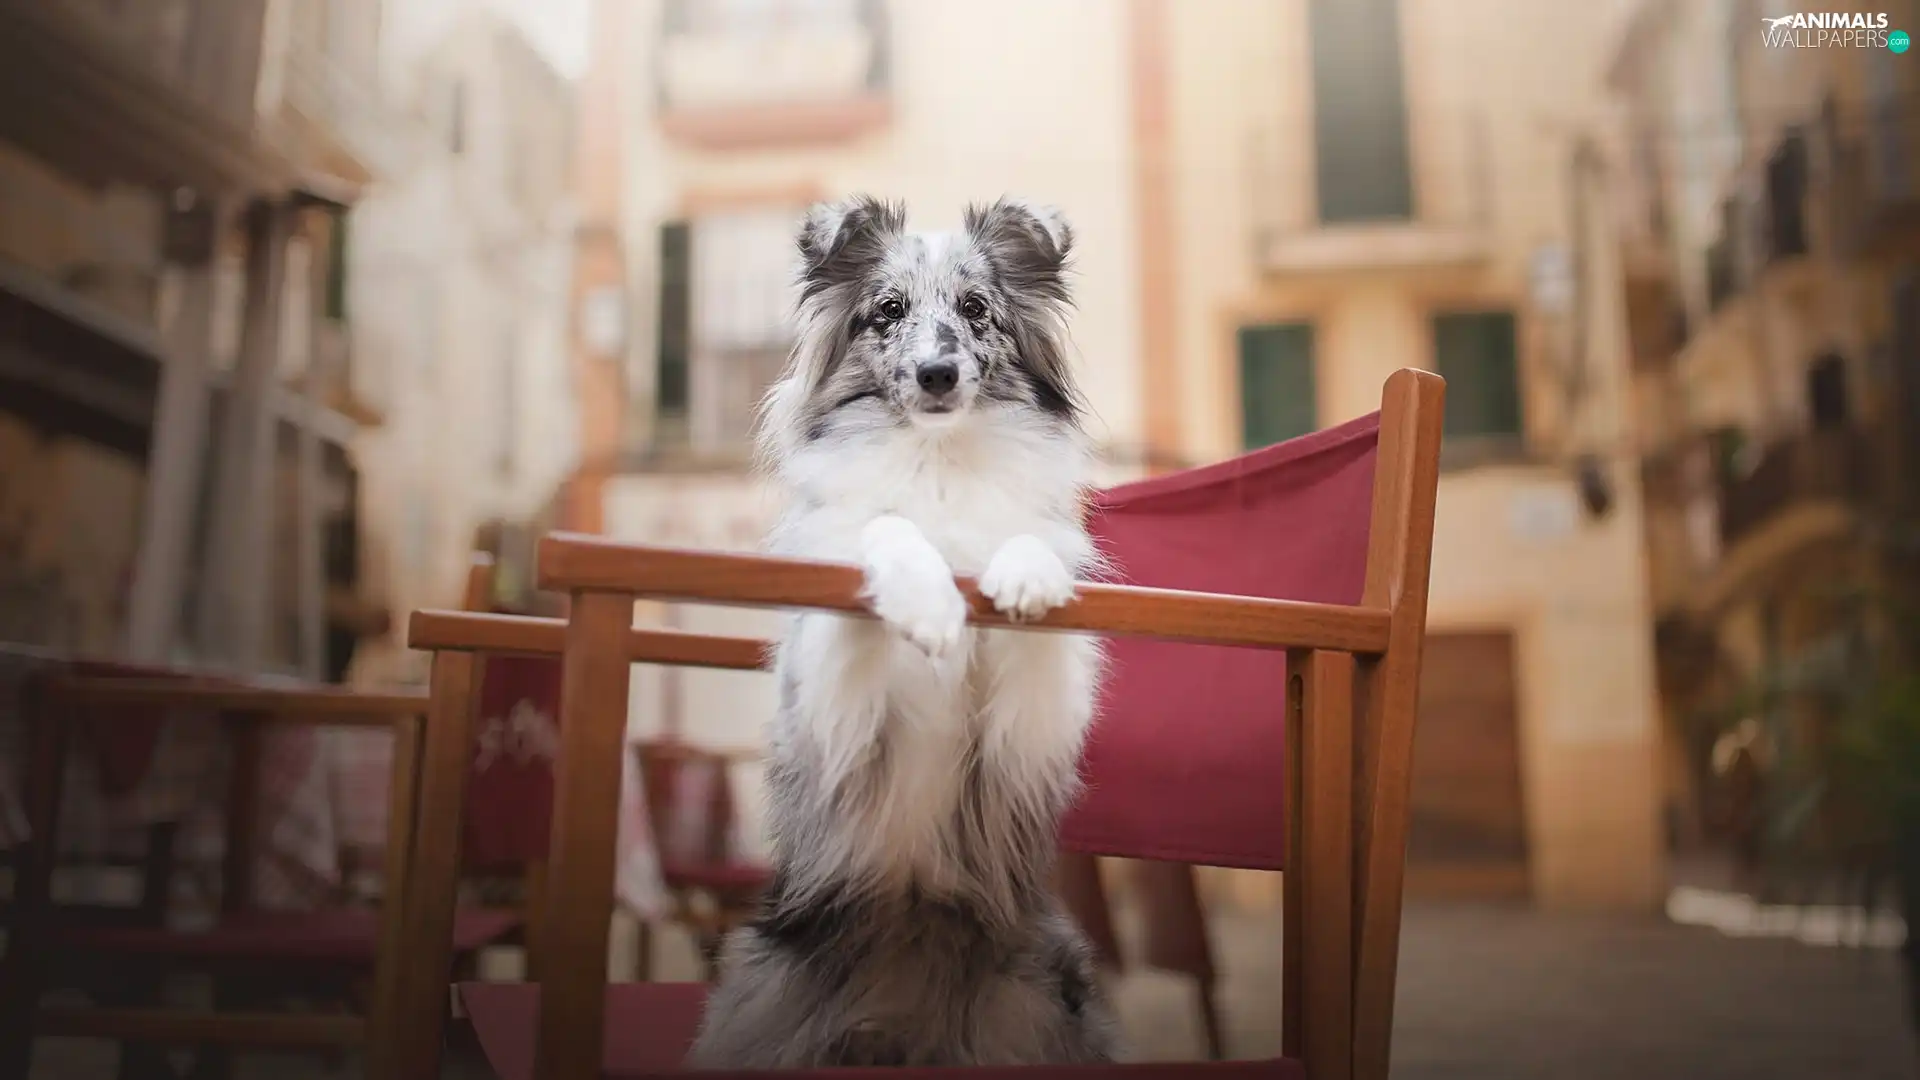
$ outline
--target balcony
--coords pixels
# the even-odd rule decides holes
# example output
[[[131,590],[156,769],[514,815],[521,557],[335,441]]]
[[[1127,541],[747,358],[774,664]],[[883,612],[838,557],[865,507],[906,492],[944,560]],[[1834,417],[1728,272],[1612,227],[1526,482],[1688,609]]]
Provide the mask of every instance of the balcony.
[[[1476,112],[1444,117],[1410,116],[1408,128],[1413,212],[1407,217],[1364,221],[1322,221],[1317,204],[1314,126],[1309,120],[1270,125],[1255,132],[1250,141],[1252,209],[1257,264],[1269,274],[1312,274],[1350,270],[1443,268],[1484,263],[1492,257],[1494,234],[1492,157],[1486,118]]]
[[[1909,97],[1872,104],[1859,113],[1843,117],[1830,113],[1825,122],[1829,176],[1828,219],[1838,253],[1856,258],[1891,259],[1920,252],[1920,110]]]
[[[1665,370],[1688,339],[1689,329],[1684,305],[1672,281],[1661,277],[1627,277],[1625,299],[1632,367],[1635,372]]]
[[[1810,164],[1806,137],[1798,131],[1788,131],[1767,160],[1764,173],[1764,205],[1760,222],[1760,254],[1764,266],[1771,267],[1808,255],[1810,251],[1808,204]]]
[[[176,0],[108,4],[101,0],[0,2],[0,140],[16,142],[64,173],[93,186],[116,182],[163,189],[185,186],[210,191],[259,190],[284,186],[294,170],[253,138],[253,105],[263,0],[233,0],[213,19],[210,4]]]
[[[740,150],[840,143],[885,128],[891,119],[888,40],[881,0],[782,0],[750,4],[717,0],[668,0],[660,49],[658,94],[660,126],[672,140],[705,150]]]
[[[1740,286],[1731,239],[1723,234],[1712,242],[1705,252],[1708,309],[1713,312],[1718,312],[1737,295]]]
[[[1768,446],[1753,469],[1741,475],[1727,476],[1720,480],[1720,529],[1722,544],[1729,549],[1755,534],[1794,505],[1821,503],[1851,504],[1872,495],[1875,458],[1866,433],[1852,427],[1798,433]]]
[[[362,426],[371,427],[383,423],[390,403],[388,371],[384,352],[365,334],[350,334],[346,325],[339,320],[322,319],[314,338],[315,351],[308,369],[302,376],[302,387],[323,407],[347,417]]]
[[[377,71],[379,7],[364,0],[298,6],[282,48],[263,57],[259,107],[264,125],[286,149],[301,153],[310,165],[357,185],[381,175],[393,175],[404,169],[419,129],[384,100]]]

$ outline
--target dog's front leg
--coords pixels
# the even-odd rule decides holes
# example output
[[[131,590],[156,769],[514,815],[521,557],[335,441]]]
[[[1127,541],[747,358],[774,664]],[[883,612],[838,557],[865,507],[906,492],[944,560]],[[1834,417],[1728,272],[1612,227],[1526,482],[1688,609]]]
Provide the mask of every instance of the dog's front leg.
[[[948,563],[914,523],[895,515],[884,515],[866,524],[860,535],[860,561],[865,573],[865,593],[878,617],[930,657],[938,658],[955,649],[965,634],[966,604],[955,583]]]
[[[1102,642],[1095,638],[1071,634],[997,631],[986,636],[984,659],[990,670],[991,695],[987,707],[987,751],[1007,774],[1052,795],[1070,786],[1092,714],[1103,662]],[[1003,543],[980,578],[980,591],[1003,613],[1016,622],[1036,619],[1074,599],[1076,579],[1054,548],[1036,536],[1022,534]]]

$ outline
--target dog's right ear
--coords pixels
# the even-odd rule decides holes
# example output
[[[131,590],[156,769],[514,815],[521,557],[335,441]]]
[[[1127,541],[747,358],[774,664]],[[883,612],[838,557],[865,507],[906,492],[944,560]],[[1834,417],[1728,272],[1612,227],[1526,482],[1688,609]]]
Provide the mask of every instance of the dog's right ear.
[[[808,299],[827,289],[859,280],[883,257],[889,243],[905,230],[905,206],[862,195],[838,202],[818,204],[809,210],[796,238],[801,260],[802,299]]]

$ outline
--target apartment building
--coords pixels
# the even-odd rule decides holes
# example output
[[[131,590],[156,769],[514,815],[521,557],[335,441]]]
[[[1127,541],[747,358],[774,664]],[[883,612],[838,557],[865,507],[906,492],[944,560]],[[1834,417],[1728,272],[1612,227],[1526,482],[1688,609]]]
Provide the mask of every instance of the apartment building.
[[[1062,206],[1081,238],[1075,339],[1111,478],[1212,461],[1371,411],[1386,375],[1402,365],[1430,366],[1450,379],[1448,459],[1438,529],[1414,858],[1416,888],[1531,897],[1550,905],[1648,907],[1663,893],[1654,707],[1637,476],[1625,443],[1624,328],[1610,246],[1589,243],[1603,218],[1586,203],[1584,136],[1597,119],[1619,5],[1547,5],[1510,0],[1004,2],[973,6],[808,1],[625,4],[620,286],[631,303],[627,349],[628,419],[603,496],[605,531],[627,538],[717,546],[754,544],[770,507],[741,470],[753,401],[785,353],[791,227],[806,201],[861,189],[906,198],[930,226],[953,222],[963,201],[1011,192]],[[751,739],[771,705],[771,688],[747,675],[636,672],[636,725],[685,727],[720,742]],[[713,632],[765,632],[765,615],[659,611]],[[1272,900],[1272,881],[1235,883],[1247,900]]]
[[[155,0],[132,5],[102,0],[0,3],[0,299],[0,490],[0,572],[7,576],[3,638],[76,651],[327,676],[366,615],[357,608],[351,441],[362,420],[354,403],[355,362],[328,307],[338,266],[328,255],[338,215],[380,165],[378,105],[362,94],[379,25],[379,0]]]
[[[1410,891],[1525,896],[1547,907],[1651,908],[1665,893],[1655,762],[1657,739],[1637,479],[1627,447],[1624,325],[1593,172],[1603,70],[1622,15],[1617,4],[1563,5],[1504,0],[1309,0],[1257,5],[1204,0],[1165,5],[1151,40],[1169,106],[1159,140],[1174,175],[1156,200],[1138,208],[1162,283],[1148,357],[1145,427],[1184,457],[1211,460],[1343,421],[1376,408],[1382,380],[1398,366],[1424,366],[1448,379],[1448,401],[1414,785]]]
[[[623,539],[736,549],[758,545],[773,506],[746,471],[753,407],[787,352],[794,231],[807,204],[861,191],[907,201],[918,228],[957,228],[964,205],[1009,194],[1061,207],[1080,237],[1073,336],[1096,415],[1095,430],[1120,474],[1138,469],[1137,247],[1133,238],[1126,5],[1057,0],[999,0],[968,6],[853,0],[654,0],[615,2],[600,4],[583,139],[585,208],[576,317],[580,369],[624,388],[622,409],[599,428],[604,445],[582,451],[595,468],[582,486],[585,521]],[[709,742],[752,744],[773,704],[770,681],[751,675],[635,669],[634,724],[642,729],[678,728]],[[662,608],[642,617],[710,632],[768,634],[778,625],[767,613]],[[743,790],[750,820],[755,792]]]
[[[410,32],[389,56],[396,103],[410,118],[411,162],[359,202],[349,222],[350,296],[358,345],[391,359],[385,370],[385,424],[364,434],[357,447],[367,466],[368,573],[393,611],[458,605],[471,553],[479,546],[499,547],[502,535],[526,537],[546,526],[558,488],[574,469],[578,455],[576,385],[569,359],[569,285],[576,213],[572,187],[575,87],[534,48],[520,28],[483,4],[443,5],[444,18],[408,20],[409,0],[397,0],[396,15]],[[355,677],[376,681],[424,677],[423,657],[405,648],[404,627],[395,624],[383,639],[369,643]],[[501,602],[519,603],[530,590],[531,559],[502,558]]]
[[[1876,524],[1911,512],[1920,380],[1920,295],[1913,272],[1920,252],[1920,70],[1891,49],[1769,46],[1758,16],[1792,14],[1786,7],[1696,0],[1687,4],[1641,4],[1613,64],[1610,80],[1623,120],[1617,147],[1622,261],[1629,303],[1637,440],[1646,488],[1650,590],[1657,621],[1668,799],[1687,844],[1739,842],[1709,803],[1715,730],[1703,713],[1835,626],[1844,591],[1881,571]],[[1920,15],[1912,3],[1874,4],[1899,28]]]

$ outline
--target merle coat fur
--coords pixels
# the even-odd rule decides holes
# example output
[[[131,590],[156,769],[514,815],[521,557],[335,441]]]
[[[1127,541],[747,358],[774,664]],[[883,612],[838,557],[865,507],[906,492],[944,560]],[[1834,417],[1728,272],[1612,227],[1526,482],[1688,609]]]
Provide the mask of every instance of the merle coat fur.
[[[1102,668],[1099,641],[1082,635],[970,629],[953,574],[974,575],[993,604],[1014,619],[1034,618],[1072,599],[1075,579],[1097,573],[1100,559],[1082,524],[1091,463],[1064,336],[1071,231],[1056,214],[1007,200],[969,210],[959,233],[909,233],[901,206],[863,198],[814,209],[800,228],[799,344],[764,405],[759,440],[766,469],[790,502],[769,545],[778,553],[859,563],[878,621],[815,612],[794,617],[777,647],[780,706],[770,728],[769,796],[775,878],[760,914],[731,937],[691,1064],[712,1068],[1104,1062],[1114,1055],[1114,1023],[1094,975],[1090,948],[1051,891],[1058,820],[1076,791],[1078,763]]]

